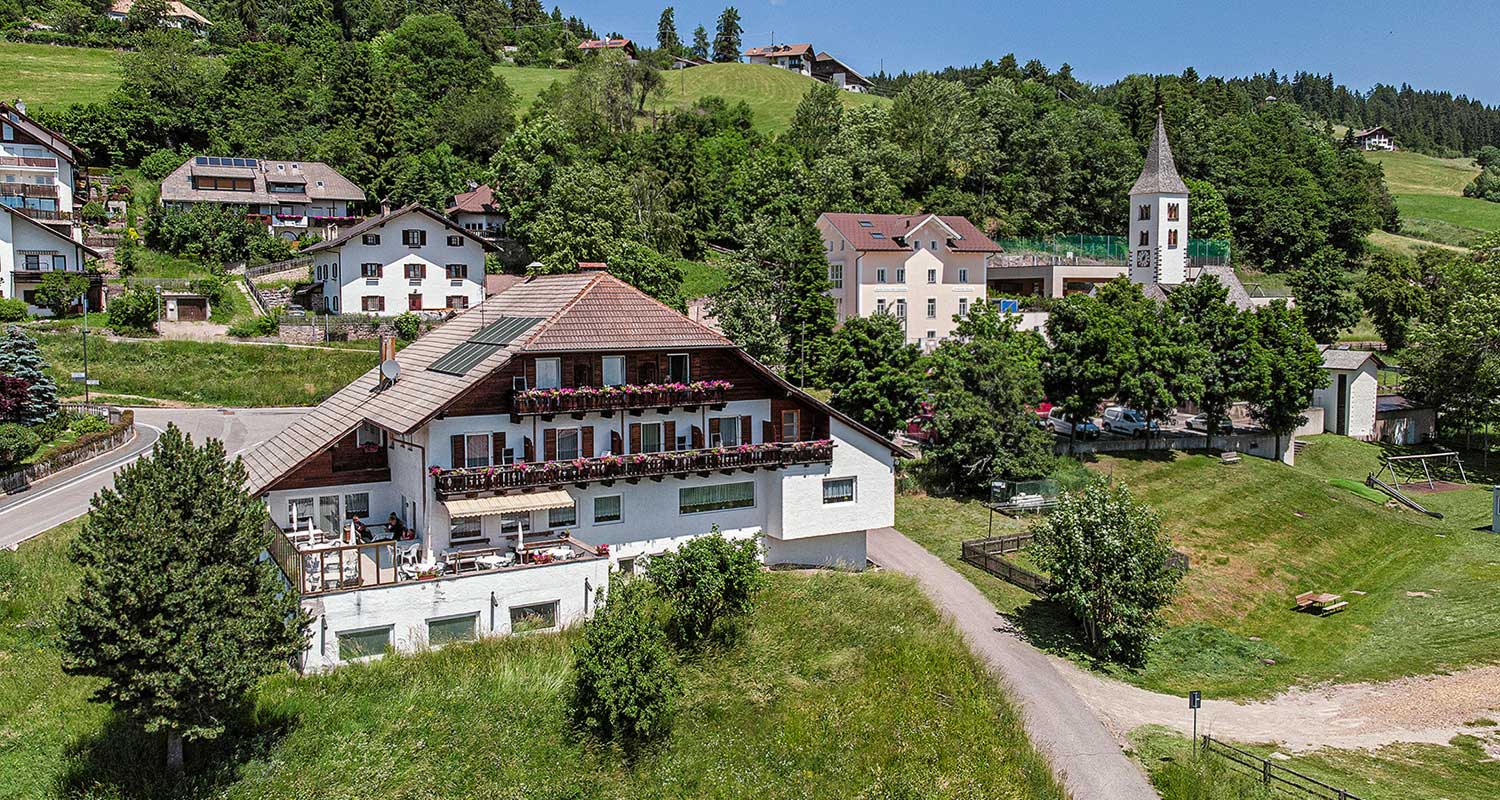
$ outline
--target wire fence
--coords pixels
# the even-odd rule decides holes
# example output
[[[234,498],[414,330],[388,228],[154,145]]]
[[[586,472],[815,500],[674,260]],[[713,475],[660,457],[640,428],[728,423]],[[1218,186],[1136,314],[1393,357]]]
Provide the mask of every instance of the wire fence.
[[[1204,752],[1218,755],[1234,765],[1235,771],[1248,775],[1270,789],[1283,793],[1308,796],[1325,800],[1362,800],[1358,796],[1342,788],[1332,786],[1309,776],[1213,738],[1205,734],[1201,739]]]

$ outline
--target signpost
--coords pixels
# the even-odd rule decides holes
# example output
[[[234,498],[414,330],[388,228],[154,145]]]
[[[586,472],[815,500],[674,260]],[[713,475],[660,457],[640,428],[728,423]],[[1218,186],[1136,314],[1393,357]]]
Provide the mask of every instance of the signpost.
[[[1201,691],[1194,690],[1189,692],[1189,704],[1190,708],[1193,712],[1193,732],[1192,736],[1194,757],[1196,757],[1197,741],[1197,722],[1198,710],[1201,706]]]
[[[1491,530],[1495,533],[1500,533],[1500,485],[1496,485],[1492,487],[1492,523]]]

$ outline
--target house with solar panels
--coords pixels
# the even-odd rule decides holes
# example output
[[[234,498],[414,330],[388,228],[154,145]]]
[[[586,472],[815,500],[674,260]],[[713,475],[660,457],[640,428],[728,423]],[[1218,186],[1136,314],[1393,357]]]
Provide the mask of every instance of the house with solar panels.
[[[330,313],[359,313],[391,317],[408,311],[420,313],[444,313],[463,310],[477,304],[485,297],[485,255],[496,248],[491,242],[432,209],[413,204],[365,220],[301,251],[313,257],[313,280],[320,288],[322,309]]]
[[[410,651],[451,641],[566,626],[584,619],[613,576],[638,570],[648,558],[715,530],[733,538],[760,537],[766,564],[863,569],[866,531],[893,524],[895,444],[791,385],[725,338],[596,267],[573,274],[528,277],[450,320],[397,353],[387,347],[383,362],[244,457],[249,491],[268,504],[270,555],[314,619],[302,668],[315,671],[392,650]]]
[[[325,163],[297,161],[271,161],[252,158],[209,156],[195,156],[187,160],[162,180],[159,202],[167,208],[188,209],[197,204],[206,203],[242,208],[248,216],[264,223],[274,235],[293,240],[308,232],[326,235],[364,219],[358,208],[366,201],[366,195],[358,186]]]

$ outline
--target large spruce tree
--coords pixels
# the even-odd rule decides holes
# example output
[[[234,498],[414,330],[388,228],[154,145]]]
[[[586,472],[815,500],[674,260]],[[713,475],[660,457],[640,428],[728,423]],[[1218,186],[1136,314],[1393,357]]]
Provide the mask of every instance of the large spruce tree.
[[[47,365],[42,357],[36,340],[15,326],[9,326],[0,340],[0,375],[23,380],[29,385],[27,398],[12,409],[7,420],[27,425],[35,425],[44,422],[54,416],[58,409],[57,386],[47,372]]]
[[[246,472],[240,460],[228,461],[222,443],[211,438],[202,448],[171,424],[147,456],[118,473],[113,488],[104,489],[91,501],[91,513],[70,555],[83,573],[76,593],[64,607],[60,624],[64,671],[103,680],[93,696],[152,732],[166,733],[168,769],[181,772],[183,740],[216,738],[261,678],[287,666],[305,647],[307,618],[272,561],[260,559],[268,543],[265,505],[244,492]]]

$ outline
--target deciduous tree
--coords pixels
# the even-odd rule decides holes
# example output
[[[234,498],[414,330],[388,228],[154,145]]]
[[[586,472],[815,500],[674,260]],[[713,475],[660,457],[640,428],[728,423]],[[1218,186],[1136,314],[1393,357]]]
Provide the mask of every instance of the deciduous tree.
[[[1248,395],[1253,419],[1275,434],[1276,452],[1281,454],[1281,441],[1305,421],[1304,411],[1311,402],[1313,390],[1326,385],[1328,379],[1317,343],[1308,331],[1302,315],[1279,301],[1256,309],[1249,315],[1249,328],[1254,347],[1247,369]]]
[[[822,365],[822,382],[831,392],[831,405],[873,430],[888,436],[916,410],[916,404],[922,393],[921,348],[907,342],[902,324],[889,315],[850,318],[830,336],[826,344]]]
[[[724,537],[715,525],[710,534],[693,538],[677,548],[651,557],[646,564],[647,574],[667,603],[670,617],[669,631],[677,644],[690,649],[700,648],[713,637],[731,635],[735,631],[721,626],[736,626],[751,609],[755,595],[763,588],[765,581],[759,558],[759,541],[755,538],[732,541]]]
[[[1246,316],[1228,302],[1228,290],[1212,275],[1206,275],[1173,291],[1169,298],[1171,307],[1181,325],[1185,326],[1204,349],[1204,361],[1199,372],[1203,386],[1197,404],[1208,420],[1207,443],[1211,448],[1214,436],[1222,432],[1219,426],[1233,404],[1248,393],[1248,370],[1254,351]]]
[[[620,577],[610,581],[608,599],[585,625],[573,649],[573,684],[570,699],[573,724],[601,738],[619,740],[629,748],[665,735],[670,729],[675,703],[681,691],[676,666],[663,625],[653,583],[646,580]]]
[[[1093,296],[1073,293],[1055,305],[1045,325],[1048,340],[1051,344],[1044,361],[1043,376],[1047,399],[1071,420],[1079,421],[1091,418],[1103,400],[1114,395],[1118,388],[1118,377],[1111,357],[1115,351],[1130,347],[1126,333],[1118,317]],[[1069,436],[1070,448],[1076,439],[1076,425]]]
[[[1292,273],[1289,281],[1296,299],[1296,306],[1304,318],[1308,329],[1316,341],[1326,343],[1334,341],[1338,334],[1358,322],[1361,309],[1356,295],[1351,291],[1343,252],[1326,246],[1313,254],[1302,266]]]
[[[1394,351],[1405,347],[1410,327],[1423,316],[1427,308],[1427,293],[1423,283],[1423,273],[1415,260],[1402,255],[1378,249],[1366,259],[1366,278],[1359,288],[1359,296],[1386,344]]]
[[[62,316],[76,305],[80,305],[83,296],[89,287],[89,277],[83,273],[75,272],[52,271],[44,273],[35,294],[36,304],[50,310],[54,315]]]

